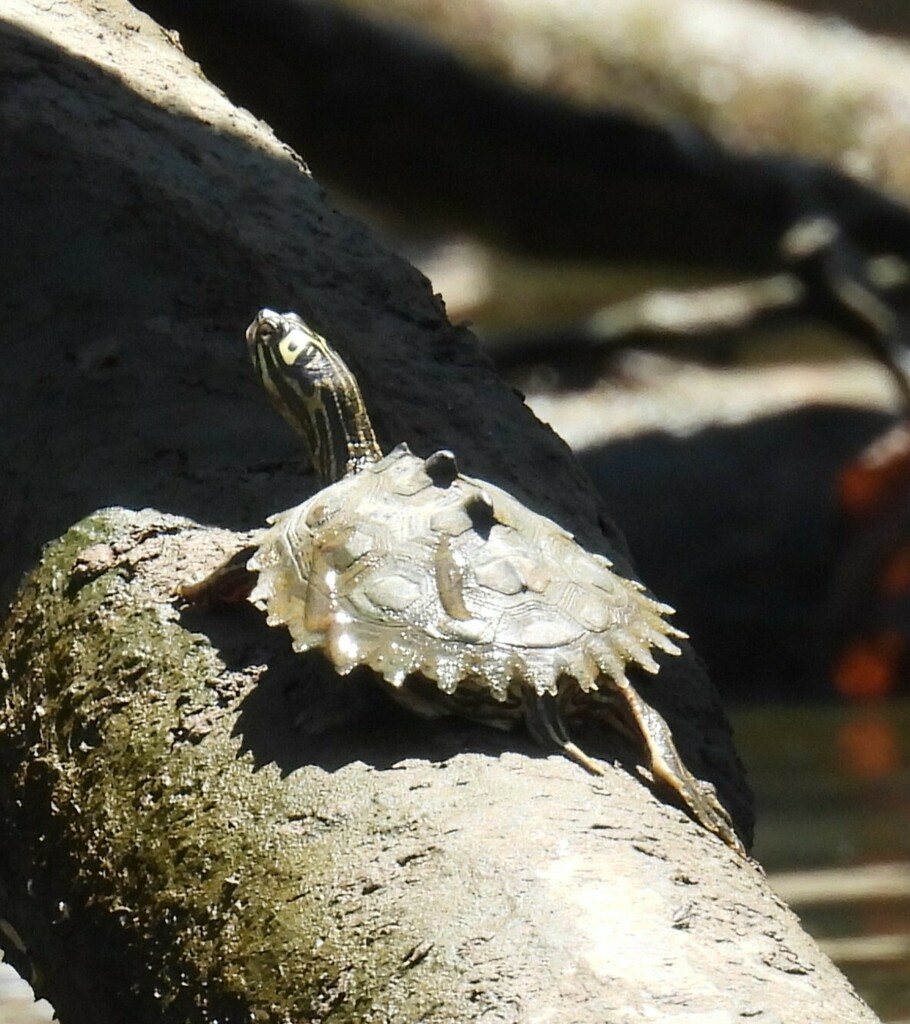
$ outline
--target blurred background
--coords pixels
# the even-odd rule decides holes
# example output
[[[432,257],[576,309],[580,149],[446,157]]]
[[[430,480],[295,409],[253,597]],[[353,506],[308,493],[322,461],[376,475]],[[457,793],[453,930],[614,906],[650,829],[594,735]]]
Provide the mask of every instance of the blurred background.
[[[900,0],[806,0],[786,6],[747,0],[615,0],[599,5],[537,0],[270,2],[145,0],[139,5],[180,34],[185,49],[232,98],[268,121],[303,157],[337,203],[367,220],[430,278],[454,321],[469,322],[504,375],[573,448],[628,538],[644,581],[675,609],[725,699],[755,791],[758,815],[756,854],[780,892],[886,1022],[910,1023],[910,432],[907,427],[910,318],[910,8]]]

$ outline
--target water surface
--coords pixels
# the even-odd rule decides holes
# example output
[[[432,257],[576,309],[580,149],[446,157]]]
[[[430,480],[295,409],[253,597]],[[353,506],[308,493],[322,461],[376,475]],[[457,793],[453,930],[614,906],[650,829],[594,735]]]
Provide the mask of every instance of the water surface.
[[[755,854],[768,871],[772,884],[800,915],[805,927],[837,963],[884,1021],[910,1024],[910,699],[866,705],[770,706],[732,712],[739,750],[747,765],[756,796],[758,824]]]

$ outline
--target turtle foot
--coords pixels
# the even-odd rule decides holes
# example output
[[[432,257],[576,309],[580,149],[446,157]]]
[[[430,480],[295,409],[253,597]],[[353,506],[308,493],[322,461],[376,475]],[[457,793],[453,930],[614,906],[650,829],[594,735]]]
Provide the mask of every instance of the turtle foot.
[[[646,747],[649,757],[649,767],[655,781],[676,795],[693,818],[706,829],[716,835],[740,855],[747,857],[747,851],[735,830],[729,813],[717,798],[715,787],[696,778],[685,765],[676,747],[668,724],[658,712],[643,700],[630,684],[621,685],[613,681],[612,689],[624,700],[627,720],[634,724]]]
[[[203,610],[233,606],[246,600],[252,591],[257,576],[247,568],[247,563],[258,548],[252,546],[243,548],[201,581],[193,584],[182,584],[175,588],[174,593],[187,604]]]

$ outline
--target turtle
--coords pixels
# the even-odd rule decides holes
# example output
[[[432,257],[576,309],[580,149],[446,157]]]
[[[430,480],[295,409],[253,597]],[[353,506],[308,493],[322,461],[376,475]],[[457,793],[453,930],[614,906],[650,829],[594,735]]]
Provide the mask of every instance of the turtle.
[[[463,474],[449,449],[419,457],[404,442],[383,453],[355,377],[337,351],[296,313],[262,309],[245,332],[253,365],[276,408],[306,442],[320,489],[301,504],[270,517],[253,548],[246,548],[200,583],[179,588],[185,600],[197,603],[240,593],[266,613],[268,625],[287,627],[296,652],[321,649],[340,675],[366,664],[398,702],[424,718],[455,714],[509,729],[522,718],[530,735],[545,747],[558,749],[596,776],[605,770],[570,738],[565,719],[595,706],[619,709],[619,722],[645,747],[652,776],[677,796],[695,819],[742,853],[740,841],[712,786],[693,777],[678,752],[666,721],[639,694],[626,674],[631,667],[657,673],[654,651],[678,656],[684,633],[667,620],[674,610],[650,596],[641,583],[618,574],[606,556],[585,550],[567,530],[492,483]]]

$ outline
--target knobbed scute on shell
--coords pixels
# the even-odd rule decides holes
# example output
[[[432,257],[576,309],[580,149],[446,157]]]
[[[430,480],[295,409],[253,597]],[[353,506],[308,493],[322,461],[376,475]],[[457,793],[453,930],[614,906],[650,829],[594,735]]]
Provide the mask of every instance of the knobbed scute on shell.
[[[341,674],[365,664],[398,687],[410,673],[421,673],[450,695],[464,679],[483,686],[496,701],[504,701],[516,686],[530,686],[539,694],[556,693],[561,681],[573,678],[582,690],[597,689],[600,675],[627,686],[626,665],[636,665],[651,673],[658,671],[653,649],[679,654],[673,639],[685,636],[665,619],[673,610],[648,596],[641,585],[614,572],[608,559],[584,550],[564,528],[527,508],[499,487],[459,474],[447,452],[423,460],[401,445],[384,458],[331,485],[298,506],[273,517],[248,568],[259,573],[250,600],[266,610],[269,624],[287,626],[296,651],[322,648]]]

